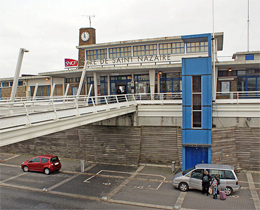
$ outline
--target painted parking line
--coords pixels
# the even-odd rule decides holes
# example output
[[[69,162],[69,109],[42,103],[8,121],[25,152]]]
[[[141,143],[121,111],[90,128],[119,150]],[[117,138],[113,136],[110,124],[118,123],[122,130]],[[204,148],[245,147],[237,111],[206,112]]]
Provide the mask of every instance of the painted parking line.
[[[3,160],[6,161],[7,161],[15,158],[21,156],[19,155],[15,155],[9,158]]]
[[[3,184],[8,181],[12,180],[21,176],[25,175],[27,173],[23,173],[18,175],[17,175],[4,180],[0,182],[0,184]]]
[[[181,192],[174,206],[174,209],[180,209],[182,205],[184,200],[187,193],[188,192]]]
[[[130,179],[127,179],[116,188],[109,193],[106,197],[108,199],[109,199],[113,196],[120,190],[127,185],[130,181]],[[134,178],[145,166],[140,166],[130,177],[130,178]]]
[[[60,186],[73,179],[74,179],[80,175],[81,174],[75,174],[75,175],[58,183],[48,188],[48,191],[50,191]]]
[[[253,178],[251,173],[249,172],[247,172],[246,175],[248,180],[249,188],[249,189],[251,193],[252,197],[256,210],[260,210],[260,203],[258,194],[257,194]]]

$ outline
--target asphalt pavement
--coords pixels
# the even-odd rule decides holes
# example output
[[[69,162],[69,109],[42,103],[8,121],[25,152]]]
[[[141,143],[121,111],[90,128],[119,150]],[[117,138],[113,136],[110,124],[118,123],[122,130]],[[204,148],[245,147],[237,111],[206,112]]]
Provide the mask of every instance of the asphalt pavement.
[[[255,209],[259,209],[260,176],[259,172],[249,171],[242,171],[239,175],[239,181],[241,188],[239,192],[234,193],[224,201],[212,199],[212,196],[207,196],[196,190],[190,190],[187,192],[181,192],[177,189],[173,188],[172,183],[173,174],[170,167],[155,165],[126,166],[122,165],[97,164],[84,161],[84,172],[82,172],[81,160],[60,158],[62,166],[61,171],[48,175],[41,173],[24,173],[20,167],[21,163],[35,156],[32,155],[0,154],[0,180],[1,186],[34,191],[40,193],[44,191],[50,194],[80,199],[86,199],[98,202],[103,202],[116,203],[121,205],[160,209]]]

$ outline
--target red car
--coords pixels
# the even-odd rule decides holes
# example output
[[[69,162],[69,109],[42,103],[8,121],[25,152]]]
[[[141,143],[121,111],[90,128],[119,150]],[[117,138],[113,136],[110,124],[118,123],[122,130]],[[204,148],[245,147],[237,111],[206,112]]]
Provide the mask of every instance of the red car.
[[[22,163],[21,166],[24,172],[33,171],[43,172],[48,175],[49,174],[52,172],[57,171],[59,171],[61,168],[61,164],[59,159],[57,156],[49,155],[41,155],[33,158]]]

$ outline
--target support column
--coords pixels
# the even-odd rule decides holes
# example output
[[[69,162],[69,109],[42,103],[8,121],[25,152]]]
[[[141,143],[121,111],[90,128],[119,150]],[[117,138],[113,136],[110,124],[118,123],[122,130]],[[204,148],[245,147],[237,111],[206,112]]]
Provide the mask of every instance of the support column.
[[[108,89],[107,94],[110,95],[111,95],[110,84],[110,75],[107,75],[107,91]]]
[[[153,100],[154,99],[155,87],[155,70],[149,70],[149,74],[150,86],[151,99]]]

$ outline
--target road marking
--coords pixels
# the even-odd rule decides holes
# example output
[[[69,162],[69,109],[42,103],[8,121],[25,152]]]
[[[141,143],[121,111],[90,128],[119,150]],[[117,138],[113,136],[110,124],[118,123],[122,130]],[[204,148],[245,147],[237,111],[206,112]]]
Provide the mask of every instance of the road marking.
[[[255,185],[253,179],[252,174],[249,172],[247,172],[246,175],[248,180],[249,188],[249,189],[251,193],[252,197],[255,207],[256,210],[260,210],[260,203],[258,195],[256,191]]]
[[[184,200],[185,196],[186,196],[187,192],[181,192],[174,206],[174,209],[180,209]]]
[[[20,156],[21,155],[15,155],[9,158],[3,160],[6,161],[7,161]]]
[[[166,206],[160,205],[150,204],[135,202],[128,201],[116,200],[110,199],[108,200],[104,199],[105,201],[113,203],[124,204],[128,205],[137,206],[152,208],[161,209],[168,209],[172,210],[174,208],[171,206]]]
[[[2,163],[0,163],[1,166],[5,166],[14,167],[19,167],[20,168],[22,166],[18,165],[14,165]]]
[[[19,177],[24,175],[27,173],[21,173],[21,174],[14,176],[0,182],[2,184],[4,184],[6,182]]]
[[[113,196],[120,190],[127,185],[130,181],[130,179],[126,179],[123,183],[121,183],[118,187],[113,190],[106,196],[108,200]],[[146,166],[141,166],[133,173],[132,174],[130,177],[130,178],[134,178],[138,173],[139,172]]]
[[[48,187],[48,191],[50,191],[58,187],[71,180],[79,176],[81,174],[75,174],[74,176],[70,177],[69,178],[62,181],[56,184],[49,188]]]

